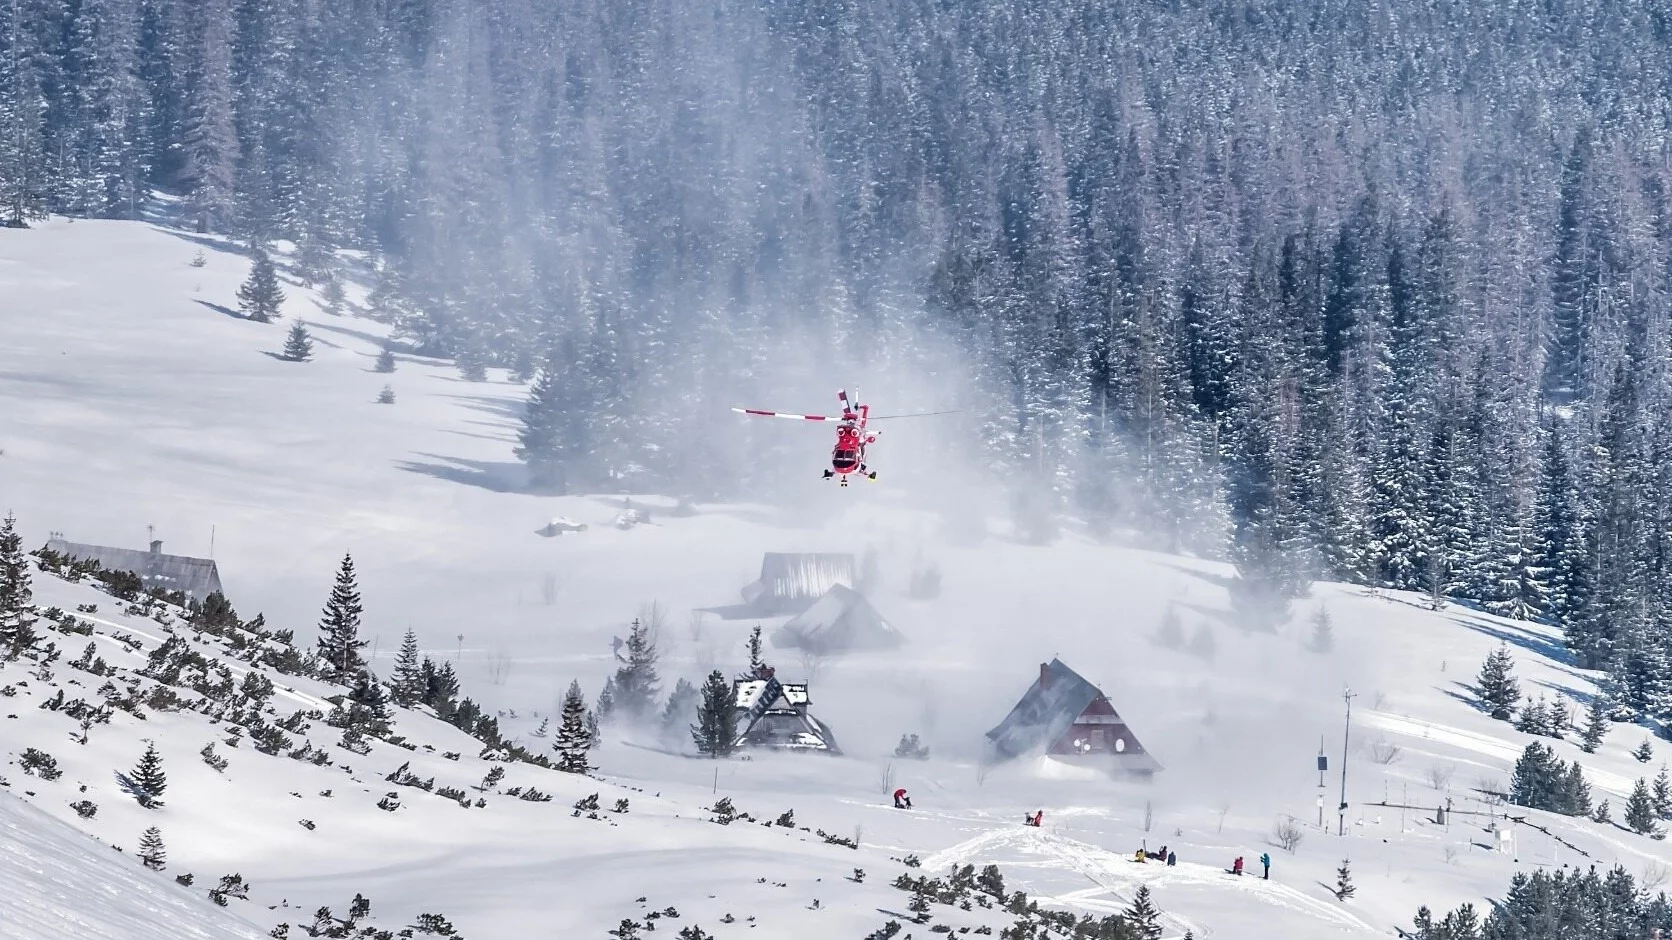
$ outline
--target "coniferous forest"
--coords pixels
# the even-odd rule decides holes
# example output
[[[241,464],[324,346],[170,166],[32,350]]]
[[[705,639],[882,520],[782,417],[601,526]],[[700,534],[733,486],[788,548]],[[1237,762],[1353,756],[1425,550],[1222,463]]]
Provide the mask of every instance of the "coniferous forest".
[[[1065,516],[1163,548],[1231,558],[1251,617],[1275,617],[1319,576],[1476,600],[1495,613],[1560,623],[1580,664],[1609,669],[1620,708],[1672,718],[1672,413],[1667,364],[1672,273],[1672,9],[1652,0],[1587,3],[1109,2],[653,0],[3,0],[0,4],[0,221],[24,226],[45,214],[136,218],[160,193],[193,227],[234,236],[255,252],[286,239],[305,278],[331,284],[349,248],[374,261],[368,308],[414,349],[455,358],[466,378],[500,367],[531,380],[518,455],[539,490],[642,488],[723,497],[764,487],[753,461],[689,460],[713,448],[705,407],[747,391],[766,396],[783,361],[818,361],[834,375],[857,362],[903,374],[943,375],[956,352],[984,468],[1018,495],[1014,511],[1041,538]]]

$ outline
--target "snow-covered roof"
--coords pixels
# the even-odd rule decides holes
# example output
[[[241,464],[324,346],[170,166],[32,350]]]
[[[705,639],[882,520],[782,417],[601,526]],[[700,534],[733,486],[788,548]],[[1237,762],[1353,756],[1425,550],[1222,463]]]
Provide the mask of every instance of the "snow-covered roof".
[[[734,687],[737,708],[747,710],[754,707],[757,703],[761,694],[767,685],[767,680],[762,679],[736,680]],[[790,705],[805,705],[809,703],[808,685],[804,683],[798,684],[781,683],[783,701]]]
[[[774,632],[772,642],[774,646],[806,649],[815,652],[835,652],[870,649],[892,649],[904,644],[905,637],[878,613],[862,594],[838,583],[831,587],[818,601]]]
[[[160,551],[161,542],[153,543],[152,551],[145,551],[71,542],[55,537],[48,541],[46,548],[66,557],[97,561],[106,570],[131,572],[140,577],[146,588],[181,592],[200,600],[223,590],[214,560],[166,554]]]
[[[805,609],[835,586],[853,586],[857,580],[857,567],[854,555],[845,553],[765,553],[759,578],[742,590],[743,598],[758,615],[764,616],[782,613],[794,613]]]
[[[1011,759],[1049,745],[1061,737],[1092,704],[1103,698],[1103,692],[1057,658],[1042,666],[1040,675],[1001,723],[986,734],[996,755],[1002,759]],[[1100,755],[1104,759],[1134,771],[1160,770],[1160,763],[1140,748],[1129,753]],[[1104,717],[1119,719],[1110,705],[1107,714],[1087,723],[1106,723]]]

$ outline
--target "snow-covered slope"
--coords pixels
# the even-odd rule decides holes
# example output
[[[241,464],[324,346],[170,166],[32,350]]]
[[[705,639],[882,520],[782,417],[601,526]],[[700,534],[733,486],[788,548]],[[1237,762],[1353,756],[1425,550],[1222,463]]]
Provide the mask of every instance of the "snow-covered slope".
[[[27,746],[52,752],[66,774],[55,782],[4,772],[44,810],[131,852],[144,826],[158,825],[169,845],[169,875],[195,872],[198,899],[219,875],[238,871],[252,884],[248,916],[260,924],[309,922],[320,904],[341,913],[357,891],[371,899],[378,924],[413,924],[420,913],[444,913],[466,936],[589,935],[667,905],[719,937],[747,933],[749,915],[771,936],[848,939],[876,929],[908,900],[888,885],[912,853],[936,876],[953,863],[998,864],[1012,887],[1097,917],[1126,906],[1139,885],[1151,887],[1174,936],[1319,938],[1385,934],[1423,903],[1442,908],[1500,893],[1518,868],[1616,862],[1641,875],[1672,862],[1672,849],[1614,826],[1532,812],[1507,854],[1493,850],[1483,790],[1502,786],[1529,737],[1475,709],[1469,685],[1488,651],[1508,642],[1525,690],[1578,705],[1594,691],[1593,677],[1567,664],[1554,631],[1455,608],[1432,612],[1420,598],[1322,584],[1278,633],[1244,631],[1229,606],[1225,565],[1120,548],[1070,530],[1049,547],[1019,543],[999,521],[924,489],[966,490],[930,464],[889,464],[883,483],[841,490],[816,483],[819,442],[809,442],[809,483],[795,509],[705,504],[682,516],[650,496],[651,523],[617,530],[621,497],[542,498],[518,493],[511,449],[521,387],[502,378],[465,383],[448,364],[404,356],[392,377],[371,371],[385,328],[361,318],[331,318],[295,283],[286,306],[325,341],[309,364],[274,360],[284,330],[226,316],[247,262],[210,244],[205,267],[190,266],[199,238],[135,223],[57,222],[25,233],[0,229],[0,507],[15,509],[31,546],[56,530],[75,540],[140,547],[150,524],[173,552],[214,555],[234,604],[308,640],[342,552],[355,555],[381,672],[409,624],[436,659],[457,660],[466,692],[499,712],[503,729],[527,746],[573,677],[593,696],[614,666],[609,640],[654,601],[662,609],[662,684],[741,669],[750,621],[701,612],[735,603],[767,551],[849,551],[875,559],[867,596],[908,641],[900,651],[819,660],[768,650],[784,676],[811,680],[815,712],[836,730],[843,757],[702,761],[671,753],[653,729],[616,728],[596,757],[600,781],[514,764],[500,788],[535,786],[555,799],[540,804],[489,793],[472,809],[383,781],[402,761],[440,787],[479,785],[489,766],[464,734],[414,713],[398,722],[418,751],[378,743],[365,757],[332,750],[332,768],[231,748],[225,775],[204,766],[197,751],[226,732],[195,712],[118,714],[75,745],[73,720],[37,706],[67,682],[69,697],[91,697],[103,681],[58,663],[50,684],[4,666],[0,684],[15,683],[0,746],[13,763]],[[982,733],[996,724],[1053,655],[1099,684],[1165,769],[1150,785],[1112,782],[1043,762],[978,770]],[[163,626],[91,589],[42,576],[36,601],[82,614],[110,665],[132,671],[164,637]],[[1552,741],[1564,761],[1577,758],[1618,819],[1632,782],[1659,769],[1629,756],[1647,732],[1617,725],[1597,755]],[[165,808],[145,811],[117,791],[111,773],[131,767],[149,737],[164,753],[172,778]],[[793,807],[797,824],[860,840],[860,850],[837,847],[798,829],[708,822],[704,808],[723,795],[767,822]],[[278,715],[314,706],[333,689],[278,676]],[[1353,689],[1345,837],[1335,834],[1347,688]],[[937,598],[909,597],[911,569],[932,562],[943,576]],[[1232,858],[1276,857],[1271,882],[1225,874]],[[1322,607],[1335,621],[1333,649],[1309,650],[1310,617]],[[1293,854],[1270,845],[1273,823],[1294,816],[1305,836]],[[923,736],[931,761],[894,760],[893,744],[906,731]],[[1342,859],[1350,858],[1359,894],[1344,904],[1328,893]],[[1183,650],[1153,639],[1169,608],[1182,620]],[[1141,844],[1177,851],[1175,868],[1131,861]],[[1006,923],[977,909],[938,914],[959,927]],[[534,532],[555,515],[590,526],[552,539]],[[908,814],[886,806],[890,785],[908,786],[918,807]],[[600,820],[572,816],[572,803],[598,791]],[[102,807],[88,820],[68,808],[83,797]],[[1315,761],[1321,746],[1331,762],[1322,795]],[[1021,828],[1021,814],[1041,809],[1045,828]],[[333,749],[335,730],[315,727],[316,746]],[[401,791],[400,810],[376,808],[389,790]],[[1456,813],[1438,825],[1432,809],[1449,799]],[[85,642],[56,637],[72,660]],[[386,380],[398,402],[373,403]]]
[[[256,940],[267,933],[228,911],[204,902],[192,892],[143,868],[134,858],[115,854],[108,846],[54,819],[15,796],[0,791],[0,939],[17,940],[72,938],[79,940]]]

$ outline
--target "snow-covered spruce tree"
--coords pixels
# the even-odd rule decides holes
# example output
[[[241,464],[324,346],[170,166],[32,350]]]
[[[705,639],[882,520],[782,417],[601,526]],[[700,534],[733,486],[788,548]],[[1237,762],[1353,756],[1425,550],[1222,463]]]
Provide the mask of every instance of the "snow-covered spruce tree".
[[[732,685],[718,669],[709,675],[702,689],[702,700],[698,709],[697,723],[691,727],[691,735],[699,752],[711,758],[717,758],[731,754],[736,746],[738,717]]]
[[[1667,768],[1664,763],[1651,786],[1651,796],[1656,817],[1663,820],[1672,819],[1672,777],[1669,777]]]
[[[394,404],[396,401],[396,396],[392,386],[386,384],[381,389],[375,401],[380,404]]]
[[[141,837],[139,845],[138,856],[147,868],[155,871],[159,871],[166,867],[166,851],[160,830],[154,826],[145,830]]]
[[[757,624],[751,631],[748,642],[749,666],[749,675],[745,678],[753,678],[759,671],[764,664],[762,653],[763,649],[762,638],[762,628]]]
[[[420,703],[424,696],[426,684],[415,631],[409,627],[405,633],[398,653],[390,684],[392,696],[396,704],[402,707],[410,708]]]
[[[1521,706],[1514,723],[1517,731],[1542,736],[1549,736],[1550,724],[1548,711],[1544,700],[1541,696]]]
[[[1337,872],[1337,883],[1334,889],[1335,896],[1342,902],[1356,894],[1356,888],[1352,882],[1350,867],[1350,860],[1344,859]]]
[[[1560,806],[1558,811],[1570,816],[1586,816],[1592,811],[1589,785],[1584,777],[1583,770],[1578,761],[1566,765],[1566,771],[1560,783]]]
[[[584,426],[577,426],[576,407],[587,403],[578,386],[581,379],[570,366],[575,360],[574,342],[565,336],[537,374],[530,388],[515,454],[528,468],[530,485],[540,491],[559,493],[566,492],[572,476],[570,462],[582,456],[589,443]]]
[[[35,642],[36,636],[34,628],[37,619],[32,603],[31,577],[28,560],[22,549],[21,537],[16,530],[15,518],[9,513],[0,525],[0,661],[15,660]]]
[[[1651,834],[1656,830],[1658,817],[1655,811],[1655,806],[1649,787],[1643,779],[1639,778],[1635,784],[1627,804],[1624,819],[1628,827],[1638,834]]]
[[[313,349],[313,342],[305,324],[298,318],[293,323],[288,333],[281,355],[285,360],[295,362],[304,362],[310,360]]]
[[[1477,692],[1484,707],[1494,719],[1509,721],[1520,697],[1519,685],[1513,674],[1513,660],[1506,645],[1499,645],[1487,658],[1477,678]]]
[[[1312,632],[1308,640],[1308,648],[1313,652],[1322,654],[1330,652],[1333,648],[1333,622],[1326,608],[1320,606],[1312,618]]]
[[[1120,918],[1132,940],[1160,940],[1164,932],[1161,922],[1161,914],[1154,904],[1147,885],[1140,885],[1130,906],[1120,914]]]
[[[351,555],[344,554],[331,594],[323,610],[318,643],[318,652],[327,680],[346,683],[351,682],[366,668],[361,652],[369,643],[359,638],[359,627],[363,611]]]
[[[353,684],[349,695],[343,700],[341,708],[347,714],[341,716],[334,722],[344,727],[354,727],[366,734],[378,737],[388,734],[392,717],[389,707],[390,696],[370,668],[365,668],[353,677]],[[467,734],[473,730],[466,728]]]
[[[1550,748],[1537,741],[1527,744],[1512,773],[1509,800],[1512,804],[1557,812],[1565,802],[1563,791],[1566,769]]]
[[[589,752],[593,746],[593,733],[588,729],[586,721],[588,713],[584,695],[577,680],[572,682],[564,699],[559,727],[552,748],[560,755],[558,769],[567,773],[586,774],[592,769],[589,763]]]
[[[278,314],[284,297],[278,278],[276,268],[267,252],[258,248],[254,253],[251,271],[248,277],[238,290],[238,298],[241,311],[246,318],[263,323],[271,322]]]
[[[607,724],[614,719],[616,711],[616,703],[615,680],[614,676],[609,676],[606,680],[600,692],[595,706],[591,713],[595,721],[601,724]]]
[[[659,724],[662,736],[670,742],[678,742],[684,738],[691,723],[695,717],[700,698],[699,691],[684,678],[679,678],[662,711]]]
[[[1653,748],[1649,739],[1645,738],[1641,744],[1632,752],[1632,756],[1640,762],[1646,763],[1653,759]]]
[[[140,759],[127,777],[139,792],[133,794],[142,805],[147,807],[162,805],[156,801],[167,789],[167,781],[161,756],[152,742],[147,742],[147,747]]]
[[[346,302],[346,298],[341,277],[333,271],[329,273],[323,287],[322,292],[325,310],[332,315],[337,316],[342,315]]]
[[[634,619],[626,644],[627,663],[618,669],[614,677],[614,706],[631,720],[640,720],[651,714],[659,694],[656,665],[658,657],[655,638],[650,635],[649,626],[640,619]]]
[[[392,373],[396,370],[396,361],[391,348],[385,344],[375,361],[374,372],[385,374]]]

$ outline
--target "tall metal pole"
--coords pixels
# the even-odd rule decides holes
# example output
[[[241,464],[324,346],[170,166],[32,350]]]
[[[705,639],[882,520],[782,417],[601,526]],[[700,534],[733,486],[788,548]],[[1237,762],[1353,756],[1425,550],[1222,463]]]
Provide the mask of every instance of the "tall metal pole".
[[[1345,828],[1345,814],[1348,805],[1345,796],[1347,777],[1347,758],[1350,735],[1351,701],[1355,695],[1349,688],[1344,691],[1344,699],[1346,703],[1346,719],[1344,729],[1342,765],[1342,775],[1340,797],[1338,831],[1338,836],[1344,836]]]

